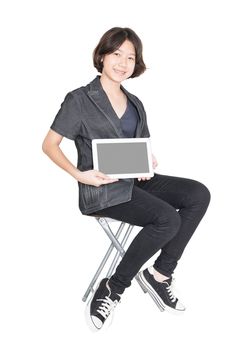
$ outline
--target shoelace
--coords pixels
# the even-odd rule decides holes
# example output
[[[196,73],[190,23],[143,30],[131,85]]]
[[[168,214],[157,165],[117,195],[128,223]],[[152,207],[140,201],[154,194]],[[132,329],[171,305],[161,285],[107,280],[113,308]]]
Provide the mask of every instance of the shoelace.
[[[171,285],[168,285],[166,288],[167,291],[172,302],[175,302],[177,298],[175,297],[171,289]]]
[[[105,319],[110,315],[111,311],[115,308],[118,303],[118,300],[112,300],[107,296],[103,299],[97,299],[97,301],[102,301],[102,303],[101,304],[97,310],[97,312],[101,314]]]

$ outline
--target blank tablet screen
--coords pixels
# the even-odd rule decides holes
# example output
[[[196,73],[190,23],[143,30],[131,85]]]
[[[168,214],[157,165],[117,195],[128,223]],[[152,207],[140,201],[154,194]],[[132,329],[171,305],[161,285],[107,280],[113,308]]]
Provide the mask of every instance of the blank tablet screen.
[[[147,147],[145,142],[127,143],[123,143],[121,142],[116,144],[110,143],[97,144],[97,153],[98,157],[99,171],[100,171],[106,174],[119,174],[126,173],[124,174],[141,173],[145,173],[149,172],[148,156],[147,151]]]

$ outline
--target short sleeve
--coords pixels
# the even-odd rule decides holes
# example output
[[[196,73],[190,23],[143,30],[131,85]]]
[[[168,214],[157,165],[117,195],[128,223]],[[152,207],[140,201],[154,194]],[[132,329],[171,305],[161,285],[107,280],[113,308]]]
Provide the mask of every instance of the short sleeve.
[[[62,103],[60,108],[50,128],[61,135],[73,140],[80,134],[81,122],[81,111],[80,104],[76,97],[70,92],[69,92]]]

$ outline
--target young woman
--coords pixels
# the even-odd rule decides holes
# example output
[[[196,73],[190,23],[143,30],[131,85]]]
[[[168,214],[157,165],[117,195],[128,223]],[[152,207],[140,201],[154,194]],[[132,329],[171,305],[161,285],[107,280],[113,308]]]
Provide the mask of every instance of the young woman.
[[[210,202],[210,193],[206,186],[195,180],[154,173],[153,178],[125,179],[111,179],[102,172],[93,170],[91,140],[97,138],[150,137],[145,111],[142,102],[134,95],[128,92],[121,84],[126,79],[138,77],[146,70],[142,54],[142,42],[134,31],[129,28],[114,27],[103,35],[93,53],[94,66],[100,74],[87,85],[76,89],[67,94],[43,142],[43,150],[54,162],[77,180],[79,187],[79,207],[83,215],[94,215],[105,216],[143,227],[130,245],[111,279],[103,278],[88,305],[89,319],[93,329],[100,330],[120,299],[122,294],[137,274],[141,282],[161,310],[170,309],[182,314],[185,308],[171,290],[172,275],[187,244],[205,213]],[[63,137],[74,140],[78,154],[78,162],[76,168],[59,148]],[[142,265],[161,249],[160,254],[152,266],[139,272]],[[158,164],[156,158],[152,155],[154,170]]]

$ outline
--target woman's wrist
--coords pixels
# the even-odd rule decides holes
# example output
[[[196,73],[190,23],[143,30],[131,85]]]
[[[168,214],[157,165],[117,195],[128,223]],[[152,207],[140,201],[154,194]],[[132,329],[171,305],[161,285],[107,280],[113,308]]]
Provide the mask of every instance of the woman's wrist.
[[[79,181],[81,173],[83,173],[77,168],[76,168],[72,171],[71,175],[75,178],[75,180]]]

